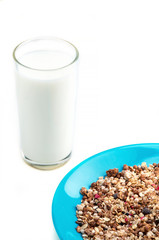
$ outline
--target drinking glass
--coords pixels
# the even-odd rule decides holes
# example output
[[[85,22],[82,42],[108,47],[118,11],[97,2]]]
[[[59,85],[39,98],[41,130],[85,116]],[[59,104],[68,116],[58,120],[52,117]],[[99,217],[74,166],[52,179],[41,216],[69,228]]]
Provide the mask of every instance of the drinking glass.
[[[14,50],[13,55],[15,67],[16,90],[20,132],[20,146],[23,158],[27,163],[35,167],[43,169],[50,169],[63,164],[69,160],[71,156],[73,139],[74,127],[75,107],[77,87],[77,74],[79,54],[77,48],[69,42],[55,37],[44,37],[29,40],[22,42]]]

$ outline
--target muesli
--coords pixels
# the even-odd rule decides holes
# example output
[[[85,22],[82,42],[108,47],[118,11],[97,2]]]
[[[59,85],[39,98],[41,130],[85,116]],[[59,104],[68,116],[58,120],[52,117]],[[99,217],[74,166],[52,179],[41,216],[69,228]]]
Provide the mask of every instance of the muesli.
[[[147,166],[145,162],[140,166],[130,166],[124,165],[122,170],[120,173],[116,168],[106,171],[107,175],[106,177],[100,177],[96,182],[92,183],[88,190],[84,187],[80,190],[83,197],[80,205],[77,205],[77,209],[76,213],[77,219],[76,223],[78,223],[77,232],[81,233],[84,240],[105,240],[109,239],[114,240],[119,239],[127,240],[136,239],[143,240],[152,239],[159,240],[159,164],[154,163],[153,165]]]

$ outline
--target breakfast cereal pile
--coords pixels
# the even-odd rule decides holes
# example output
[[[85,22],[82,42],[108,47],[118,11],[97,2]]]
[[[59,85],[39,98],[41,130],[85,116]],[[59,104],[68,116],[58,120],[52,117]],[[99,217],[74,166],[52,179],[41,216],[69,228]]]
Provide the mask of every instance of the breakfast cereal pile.
[[[90,189],[87,190],[84,186],[81,190],[83,197],[80,205],[77,205],[77,209],[76,213],[77,219],[76,223],[78,223],[77,232],[81,233],[84,240],[108,240],[106,239],[117,240],[124,239],[128,240],[134,239],[145,240],[152,239],[159,240],[159,164],[154,163],[148,167],[145,162],[140,166],[136,166],[131,167],[126,165],[123,166],[123,170],[120,172],[116,168],[106,171],[107,175],[106,177],[100,177],[96,182],[92,183]]]

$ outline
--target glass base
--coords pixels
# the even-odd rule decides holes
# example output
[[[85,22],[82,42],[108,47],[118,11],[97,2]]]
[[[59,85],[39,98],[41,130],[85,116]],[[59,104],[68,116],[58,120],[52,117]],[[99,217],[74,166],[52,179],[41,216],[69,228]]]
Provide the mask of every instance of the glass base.
[[[62,166],[69,161],[70,157],[71,159],[72,151],[67,157],[57,162],[53,163],[39,163],[32,160],[28,158],[22,153],[22,157],[25,162],[26,163],[30,166],[41,170],[51,170]]]

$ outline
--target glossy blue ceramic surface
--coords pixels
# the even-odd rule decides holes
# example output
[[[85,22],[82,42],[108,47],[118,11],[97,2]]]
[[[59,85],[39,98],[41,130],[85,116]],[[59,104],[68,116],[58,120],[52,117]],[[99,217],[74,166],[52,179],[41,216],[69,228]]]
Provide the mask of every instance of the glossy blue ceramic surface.
[[[89,188],[91,183],[96,181],[99,176],[104,176],[106,171],[113,168],[118,168],[120,172],[124,163],[131,166],[135,165],[139,165],[143,162],[146,162],[148,164],[159,163],[159,143],[152,143],[150,144],[141,144],[131,145],[115,148],[102,152],[91,157],[82,162],[70,171],[63,179],[59,185],[55,193],[52,206],[52,216],[54,225],[60,240],[81,240],[82,238],[80,234],[76,232],[75,228],[77,227],[76,220],[76,205],[80,204],[82,196],[80,194],[80,190],[82,186]]]

